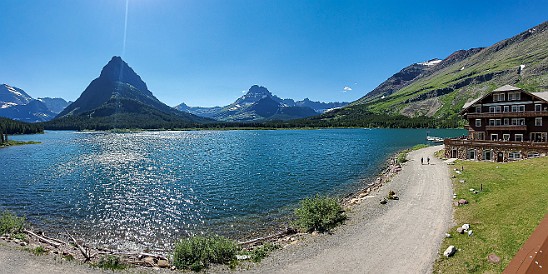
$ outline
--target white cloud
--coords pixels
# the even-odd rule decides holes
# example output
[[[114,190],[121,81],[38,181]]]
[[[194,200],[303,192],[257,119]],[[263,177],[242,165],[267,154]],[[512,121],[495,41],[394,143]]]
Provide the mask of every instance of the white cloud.
[[[343,88],[343,92],[347,92],[352,90],[352,88],[348,86],[346,86]]]

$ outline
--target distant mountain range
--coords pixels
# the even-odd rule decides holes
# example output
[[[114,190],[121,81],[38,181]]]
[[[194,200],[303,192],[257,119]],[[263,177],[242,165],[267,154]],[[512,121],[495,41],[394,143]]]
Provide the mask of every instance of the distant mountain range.
[[[308,117],[317,115],[336,108],[345,106],[349,103],[343,102],[333,102],[327,103],[311,101],[307,98],[301,101],[296,102],[292,99],[283,99],[273,95],[267,88],[257,85],[253,85],[246,94],[239,98],[232,104],[222,107],[190,107],[183,103],[179,105],[175,106],[176,109],[194,114],[199,116],[211,118],[222,121],[237,122],[256,121],[279,120],[288,120]]]
[[[42,122],[51,120],[66,107],[70,103],[61,98],[48,98],[50,97],[34,99],[23,90],[3,83],[0,87],[0,117],[4,117],[20,121],[29,122]]]
[[[454,126],[464,121],[458,117],[459,111],[466,102],[483,95],[503,85],[510,84],[531,92],[546,91],[548,87],[548,21],[510,38],[486,48],[474,48],[467,50],[458,50],[443,60],[435,59],[426,62],[413,64],[403,69],[389,78],[363,97],[342,109],[327,113],[316,119],[326,123],[361,124],[352,121],[360,121],[372,114],[395,116],[402,115],[408,117],[430,117],[438,125],[442,124]]]
[[[115,56],[103,67],[99,77],[92,81],[76,101],[68,106],[53,120],[47,123],[45,127],[49,129],[100,129],[123,128],[167,128],[186,127],[197,124],[211,122],[212,120],[177,110],[162,103],[148,89],[147,85],[131,67],[119,57]]]

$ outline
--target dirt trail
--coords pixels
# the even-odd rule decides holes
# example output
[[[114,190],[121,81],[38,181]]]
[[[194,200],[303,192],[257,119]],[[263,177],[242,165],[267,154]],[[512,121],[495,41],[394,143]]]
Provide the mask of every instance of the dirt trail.
[[[432,266],[445,233],[451,224],[452,210],[451,206],[452,188],[447,165],[432,155],[442,146],[435,146],[411,152],[408,157],[409,161],[405,164],[403,170],[377,192],[373,192],[370,197],[354,208],[350,214],[350,220],[331,235],[319,235],[276,253],[264,260],[261,265],[246,272],[261,273],[428,273],[432,271]],[[393,189],[401,199],[397,201],[391,201],[386,205],[380,205],[379,200]],[[430,159],[430,165],[421,165],[421,157]]]

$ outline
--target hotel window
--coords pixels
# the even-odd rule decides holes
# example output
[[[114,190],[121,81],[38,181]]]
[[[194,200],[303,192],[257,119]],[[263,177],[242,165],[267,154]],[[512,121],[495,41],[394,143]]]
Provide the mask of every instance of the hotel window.
[[[476,150],[474,149],[469,149],[467,155],[467,159],[471,160],[475,160],[476,158]]]
[[[525,105],[519,105],[519,112],[525,112]]]
[[[508,100],[511,101],[516,101],[521,99],[520,96],[521,98],[521,93],[517,92],[513,92],[515,93],[509,93]]]
[[[535,104],[535,110],[536,112],[540,112],[542,109],[542,105],[540,104]]]
[[[496,119],[495,122],[496,127],[497,126],[501,126],[502,124],[501,123],[501,119]]]
[[[481,119],[476,119],[475,122],[475,126],[477,127],[481,127]]]
[[[516,105],[512,105],[512,112],[518,112],[518,106]]]
[[[508,158],[511,159],[519,159],[521,158],[521,154],[519,152],[515,151],[514,152],[510,152]]]
[[[494,94],[493,97],[493,101],[496,102],[501,101],[505,101],[505,94],[503,93],[499,93],[501,94]]]
[[[504,124],[505,126],[510,125],[510,121],[509,118],[504,118]]]
[[[495,119],[489,119],[489,126],[495,126]]]
[[[504,106],[504,112],[509,112],[510,110],[509,106]]]
[[[491,113],[495,113],[495,109],[496,110],[494,106],[490,106],[492,107],[489,107],[489,112]]]
[[[535,126],[542,126],[542,117],[536,117],[535,120]]]
[[[484,140],[484,132],[478,132],[476,136],[477,137],[476,140]]]
[[[505,141],[509,141],[510,139],[510,134],[503,134],[503,140]]]
[[[477,113],[481,113],[481,106],[476,106],[475,109],[476,114]]]
[[[497,141],[498,139],[498,134],[491,134],[491,140],[493,141]]]
[[[524,141],[523,140],[523,134],[515,134],[515,141],[520,142]]]

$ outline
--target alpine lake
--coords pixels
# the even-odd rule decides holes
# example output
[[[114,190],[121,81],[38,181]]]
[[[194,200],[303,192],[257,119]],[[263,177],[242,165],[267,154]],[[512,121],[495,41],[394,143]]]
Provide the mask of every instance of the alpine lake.
[[[43,134],[10,136],[13,140],[42,142],[38,144],[0,148],[0,211],[8,210],[25,217],[34,229],[45,231],[52,235],[66,230],[92,244],[119,249],[169,249],[177,239],[198,234],[217,234],[240,240],[244,240],[282,230],[290,223],[293,211],[302,199],[318,194],[341,197],[365,187],[373,181],[393,154],[421,143],[427,143],[425,136],[452,137],[464,135],[466,130],[452,129],[321,129],[317,130],[250,130],[228,131],[148,131],[129,133],[99,132],[47,131]]]

